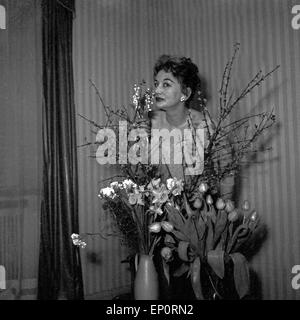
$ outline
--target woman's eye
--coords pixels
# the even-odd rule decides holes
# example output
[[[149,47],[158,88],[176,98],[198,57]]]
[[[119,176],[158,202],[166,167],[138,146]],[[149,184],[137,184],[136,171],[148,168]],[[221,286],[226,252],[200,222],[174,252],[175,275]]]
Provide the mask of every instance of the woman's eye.
[[[170,84],[168,83],[162,83],[162,87],[167,88],[165,87],[170,87]],[[159,83],[157,82],[156,83],[155,81],[154,86],[156,89],[159,85]]]

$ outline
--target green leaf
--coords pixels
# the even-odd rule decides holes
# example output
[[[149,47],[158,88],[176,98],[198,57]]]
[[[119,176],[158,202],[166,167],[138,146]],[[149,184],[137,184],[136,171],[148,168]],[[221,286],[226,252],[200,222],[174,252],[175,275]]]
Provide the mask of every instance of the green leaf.
[[[175,244],[175,240],[174,239],[171,235],[167,233],[165,236],[164,241],[164,243],[170,243]]]
[[[184,241],[180,241],[178,244],[178,254],[180,259],[184,261],[188,261],[190,260],[188,256],[189,242]]]
[[[224,277],[225,268],[224,265],[224,251],[214,250],[212,250],[207,253],[207,261],[208,263],[219,278],[223,279]]]
[[[246,259],[242,254],[238,253],[232,253],[234,254],[230,254],[230,256],[234,264],[234,280],[236,289],[238,294],[241,300],[249,291],[250,283],[250,279],[248,263]]]
[[[216,218],[217,220],[216,213],[216,212],[213,206],[211,206],[213,205],[209,206],[209,212],[208,210],[207,214],[211,219],[214,224],[216,223]]]
[[[173,274],[174,277],[179,277],[181,276],[188,271],[189,271],[190,268],[189,265],[190,264],[182,263],[178,269],[177,268]]]
[[[197,228],[199,236],[199,238],[201,241],[205,233],[206,228],[206,224],[204,220],[203,219],[202,215],[200,213],[197,224]]]
[[[177,209],[172,206],[165,206],[167,213],[167,215],[169,222],[173,224],[175,228],[179,229],[180,231],[184,226],[184,222],[185,222],[182,217],[180,213]]]
[[[178,240],[185,241],[189,241],[189,239],[186,235],[181,232],[176,230],[172,230],[172,232],[171,232]]]
[[[229,254],[231,250],[233,250],[237,240],[240,239],[240,240],[245,239],[249,233],[249,229],[247,225],[246,224],[242,224],[237,227],[232,236],[229,240],[228,247],[227,246],[227,251]]]
[[[215,249],[216,250],[223,250],[225,251],[227,240],[228,232],[228,228],[226,227],[223,232],[221,236],[220,240],[217,245]]]
[[[185,235],[187,235],[191,243],[194,247],[197,247],[198,243],[198,237],[195,223],[192,217],[189,217],[186,221],[184,227],[182,231]]]
[[[219,211],[217,217],[215,225],[214,243],[214,245],[215,247],[218,241],[219,241],[220,237],[221,236],[223,232],[226,227],[228,219],[227,214],[224,210],[220,210],[222,211]]]
[[[182,232],[187,235],[190,235],[191,233],[196,231],[194,227],[193,221],[191,217],[188,217],[183,227]]]
[[[169,268],[169,264],[167,263],[166,262],[164,259],[162,259],[163,267],[164,274],[167,281],[168,285],[170,285],[170,279]]]
[[[186,196],[184,192],[183,195],[183,196],[185,208],[188,216],[189,217],[193,216],[197,211],[198,210],[193,211],[190,206]]]
[[[194,293],[197,300],[202,300],[204,299],[202,291],[201,276],[201,264],[199,256],[197,256],[193,262],[191,264],[191,282]]]
[[[213,248],[213,240],[214,234],[212,222],[210,217],[207,217],[207,224],[208,228],[206,240],[206,252],[208,252],[212,250]]]

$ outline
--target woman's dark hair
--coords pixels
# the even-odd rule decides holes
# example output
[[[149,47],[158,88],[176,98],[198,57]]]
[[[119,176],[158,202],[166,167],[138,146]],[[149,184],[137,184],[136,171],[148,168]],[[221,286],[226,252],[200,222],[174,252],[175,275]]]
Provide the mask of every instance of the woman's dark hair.
[[[197,91],[200,91],[201,82],[199,77],[199,73],[197,65],[192,62],[190,58],[182,57],[167,55],[161,55],[158,59],[154,67],[154,78],[158,73],[158,72],[162,70],[166,72],[171,72],[175,78],[177,78],[181,86],[184,93],[186,93],[186,89],[189,87],[191,90],[191,94],[187,102],[187,106],[194,96]]]

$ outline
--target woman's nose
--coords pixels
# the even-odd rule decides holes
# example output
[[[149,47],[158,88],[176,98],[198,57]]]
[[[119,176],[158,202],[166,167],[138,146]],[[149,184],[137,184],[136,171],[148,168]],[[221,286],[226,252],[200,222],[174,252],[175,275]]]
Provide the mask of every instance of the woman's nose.
[[[158,84],[155,88],[154,92],[155,94],[159,94],[161,91],[161,86],[159,85]]]

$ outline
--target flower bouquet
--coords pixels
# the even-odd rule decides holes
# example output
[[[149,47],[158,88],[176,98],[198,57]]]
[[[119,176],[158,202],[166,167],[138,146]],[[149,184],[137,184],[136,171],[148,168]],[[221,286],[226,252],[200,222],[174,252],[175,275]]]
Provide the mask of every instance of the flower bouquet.
[[[146,83],[143,81],[139,84],[134,85],[133,91],[132,102],[129,107],[113,108],[105,104],[95,84],[90,80],[91,85],[95,90],[100,103],[104,109],[106,116],[105,123],[101,125],[93,121],[82,115],[78,115],[92,126],[96,136],[95,142],[87,142],[79,147],[93,146],[97,148],[93,152],[92,156],[101,164],[109,166],[113,166],[113,170],[117,169],[117,174],[108,179],[104,179],[100,182],[105,185],[98,194],[103,204],[103,208],[112,218],[110,226],[97,233],[91,233],[73,234],[72,239],[74,244],[83,248],[86,246],[86,239],[90,236],[98,235],[105,239],[108,236],[120,236],[123,243],[127,245],[130,251],[129,258],[137,253],[151,253],[156,242],[152,242],[149,236],[148,224],[153,220],[153,216],[149,215],[148,206],[151,196],[155,196],[144,188],[152,183],[157,175],[158,171],[157,165],[149,164],[144,159],[144,155],[140,152],[144,145],[148,143],[150,133],[143,129],[148,127],[150,122],[151,109],[153,102],[153,94],[152,90],[146,87]],[[152,191],[155,190],[155,182]]]
[[[138,185],[129,179],[119,182],[112,182],[109,187],[101,189],[99,195],[104,200],[104,206],[114,212],[116,207],[120,207],[123,213],[126,212],[131,218],[133,228],[127,231],[131,234],[134,234],[136,239],[137,253],[152,255],[155,245],[160,241],[161,237],[156,235],[160,228],[160,222],[158,222],[163,214],[163,210],[162,208],[168,199],[168,191],[165,184],[161,183],[159,179],[152,179],[148,185]]]
[[[147,185],[138,185],[129,179],[117,182],[112,182],[109,187],[106,187],[100,190],[99,196],[103,199],[105,207],[109,208],[110,211],[113,215],[117,207],[121,211],[121,215],[129,217],[131,221],[131,229],[124,231],[128,236],[129,239],[134,239],[136,272],[134,292],[136,299],[157,299],[159,295],[157,275],[154,264],[152,260],[155,248],[165,234],[171,232],[174,228],[172,224],[166,220],[166,214],[165,205],[170,201],[174,202],[174,198],[180,195],[183,189],[183,183],[175,179],[168,179],[166,184],[162,183],[160,178],[156,179],[152,179]],[[150,278],[148,272],[153,269],[152,274],[151,283],[146,280]],[[147,263],[148,267],[143,267],[143,263]],[[121,221],[116,216],[115,221]],[[139,263],[139,268],[137,260],[144,261]],[[123,226],[121,223],[120,227],[121,231]]]
[[[190,279],[196,299],[219,299],[232,297],[237,294],[239,299],[245,297],[249,292],[250,281],[248,264],[245,256],[241,253],[253,240],[259,224],[259,218],[255,210],[250,210],[250,203],[246,200],[241,208],[236,208],[231,200],[224,200],[220,198],[214,200],[206,183],[201,183],[196,197],[191,207],[187,201],[182,201],[182,193],[165,204],[166,213],[166,220],[170,228],[164,238],[165,246],[161,251],[165,264],[165,274],[169,280],[168,270],[166,263],[171,262],[175,253],[182,262],[178,269],[174,273],[175,277],[186,273]],[[233,274],[234,286],[229,292],[228,281]]]
[[[208,129],[208,141],[205,145],[204,154],[204,170],[200,175],[188,176],[182,181],[172,177],[165,181],[161,181],[157,166],[144,161],[148,155],[142,154],[143,146],[149,143],[151,135],[143,129],[150,122],[153,93],[149,88],[144,90],[145,82],[135,86],[131,113],[125,107],[115,110],[105,105],[95,85],[96,92],[107,116],[106,124],[101,126],[83,117],[98,130],[96,141],[97,148],[96,159],[100,158],[108,163],[117,164],[120,172],[117,176],[112,177],[107,185],[99,191],[99,196],[103,202],[103,208],[109,212],[116,224],[117,230],[131,250],[131,256],[138,254],[154,255],[156,248],[161,248],[164,278],[171,282],[170,265],[175,258],[180,259],[179,267],[171,275],[175,277],[186,274],[190,280],[196,299],[225,298],[231,297],[244,298],[249,291],[250,280],[248,263],[245,254],[255,239],[259,224],[259,217],[255,210],[251,210],[247,199],[240,208],[235,207],[230,194],[223,194],[220,185],[228,177],[238,177],[242,166],[254,160],[248,156],[265,150],[261,146],[257,147],[256,142],[263,132],[275,123],[274,111],[255,114],[248,114],[237,120],[230,120],[230,114],[250,92],[274,72],[278,67],[263,76],[261,70],[236,97],[229,93],[232,67],[239,47],[237,43],[232,59],[226,65],[221,83],[219,113],[215,121],[201,99],[202,113]],[[85,243],[80,236],[72,234],[73,244],[84,247]],[[114,137],[112,146],[120,148],[114,152],[106,138],[108,133]],[[129,143],[125,146],[118,140],[127,135]],[[125,150],[131,160],[127,162],[122,158]]]

